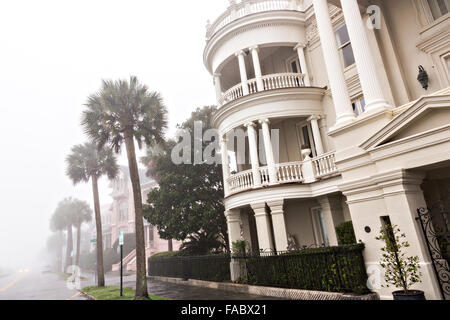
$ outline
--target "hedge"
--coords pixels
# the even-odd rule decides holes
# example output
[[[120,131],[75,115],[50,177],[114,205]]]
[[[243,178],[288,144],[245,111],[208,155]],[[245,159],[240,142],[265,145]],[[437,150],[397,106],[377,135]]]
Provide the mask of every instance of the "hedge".
[[[220,282],[230,281],[230,265],[231,257],[227,254],[218,254],[220,255],[196,256],[192,256],[188,257],[184,256],[167,256],[150,257],[148,260],[148,272],[149,276],[157,276],[200,280]]]

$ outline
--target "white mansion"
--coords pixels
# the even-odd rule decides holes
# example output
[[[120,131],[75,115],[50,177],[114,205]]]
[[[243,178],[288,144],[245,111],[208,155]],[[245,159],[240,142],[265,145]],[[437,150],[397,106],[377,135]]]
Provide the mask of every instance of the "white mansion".
[[[414,288],[424,290],[428,299],[445,299],[449,289],[448,278],[439,278],[418,217],[418,209],[432,206],[450,194],[450,14],[450,2],[445,0],[243,0],[239,2],[231,0],[229,8],[213,23],[208,23],[203,63],[214,78],[218,107],[213,121],[222,138],[222,158],[225,188],[225,203],[230,242],[245,238],[254,249],[285,251],[292,242],[299,247],[315,245],[338,245],[335,226],[352,219],[357,240],[366,244],[365,259],[369,275],[376,274],[383,243],[374,239],[385,222],[399,226],[411,244],[408,254],[419,256],[424,280]],[[244,129],[246,149],[243,153],[236,149],[235,139],[226,139],[236,129]],[[374,291],[387,300],[394,289],[376,287]],[[279,139],[274,139],[273,132],[277,132]],[[447,219],[442,226],[449,228]]]

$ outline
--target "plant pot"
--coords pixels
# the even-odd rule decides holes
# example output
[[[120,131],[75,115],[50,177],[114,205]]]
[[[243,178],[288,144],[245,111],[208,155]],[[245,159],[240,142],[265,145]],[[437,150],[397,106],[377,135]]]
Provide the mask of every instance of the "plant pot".
[[[396,291],[392,293],[395,301],[414,300],[418,301],[422,301],[426,300],[425,295],[423,291],[415,290],[408,291],[406,294],[403,290],[400,291]]]

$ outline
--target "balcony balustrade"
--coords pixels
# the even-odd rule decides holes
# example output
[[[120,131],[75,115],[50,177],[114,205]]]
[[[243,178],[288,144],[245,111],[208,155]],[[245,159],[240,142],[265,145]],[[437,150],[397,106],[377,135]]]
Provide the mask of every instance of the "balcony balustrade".
[[[299,0],[243,0],[239,3],[231,5],[228,9],[211,24],[207,26],[207,30],[206,37],[208,41],[222,28],[236,20],[249,15],[263,12],[272,11],[288,10],[297,11],[301,10]]]
[[[307,166],[302,165],[307,161],[312,161],[313,174],[316,180],[318,180],[337,174],[338,170],[335,164],[335,152],[331,152],[315,158],[303,161],[276,164],[277,176],[277,181],[271,183],[269,176],[269,169],[267,166],[259,168],[259,172],[261,179],[261,186],[255,186],[253,176],[252,170],[245,171],[232,175],[227,181],[229,188],[230,195],[240,192],[250,190],[256,187],[294,183],[301,183],[306,182],[304,178],[305,174],[304,170]]]
[[[335,173],[337,172],[337,168],[335,162],[335,153],[333,152],[329,152],[331,153],[324,154],[320,156],[313,159],[313,164],[316,175],[317,178],[321,178]]]
[[[297,88],[306,86],[304,80],[305,76],[304,74],[296,73],[280,73],[278,74],[274,74],[263,76],[261,77],[264,87],[264,91],[274,90],[278,89],[289,88]],[[219,106],[222,106],[230,102],[238,99],[244,96],[244,92],[242,83],[239,83],[231,88],[225,92],[219,100]],[[257,79],[256,78],[247,81],[245,85],[247,85],[249,94],[253,94],[258,92],[257,87]]]

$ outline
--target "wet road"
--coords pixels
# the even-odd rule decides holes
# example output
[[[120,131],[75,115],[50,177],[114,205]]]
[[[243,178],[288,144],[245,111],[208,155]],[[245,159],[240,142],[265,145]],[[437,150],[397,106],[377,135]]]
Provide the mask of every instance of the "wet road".
[[[29,270],[29,272],[18,272],[5,277],[0,277],[0,300],[86,300],[75,287],[69,288],[66,281],[58,275],[49,273],[45,274],[38,271]],[[279,300],[274,298],[207,288],[191,286],[151,280],[148,280],[148,289],[151,294],[173,299],[174,300]],[[85,273],[81,273],[85,279],[78,284],[80,289],[91,285],[95,285],[93,274]],[[106,275],[105,280],[107,286],[118,286],[120,282],[120,278],[116,275]],[[135,289],[135,275],[124,276],[124,287]]]
[[[79,291],[74,288],[68,288],[65,280],[56,274],[44,274],[39,271],[29,270],[28,272],[24,271],[11,274],[0,278],[0,300],[85,300],[84,298],[79,296]]]

